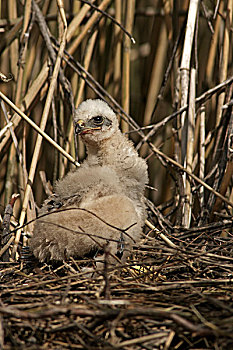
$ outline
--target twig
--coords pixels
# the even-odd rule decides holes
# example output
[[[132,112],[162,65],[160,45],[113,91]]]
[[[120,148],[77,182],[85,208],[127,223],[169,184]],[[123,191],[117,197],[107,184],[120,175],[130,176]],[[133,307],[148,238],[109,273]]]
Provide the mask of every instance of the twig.
[[[165,243],[169,245],[171,248],[175,248],[176,250],[177,246],[178,245],[176,245],[166,236],[157,229],[156,228],[154,225],[149,222],[151,221],[146,220],[145,223],[149,228],[156,232],[157,235],[163,239]]]

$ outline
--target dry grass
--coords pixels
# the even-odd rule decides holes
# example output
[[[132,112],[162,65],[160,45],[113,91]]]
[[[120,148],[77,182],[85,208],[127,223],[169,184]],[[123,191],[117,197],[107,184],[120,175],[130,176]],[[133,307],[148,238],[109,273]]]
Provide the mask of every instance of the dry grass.
[[[1,72],[0,77],[1,116],[0,123],[0,211],[3,218],[1,248],[2,303],[0,307],[0,348],[61,349],[65,348],[142,349],[228,349],[232,341],[232,212],[233,202],[232,169],[232,86],[233,78],[232,49],[232,0],[209,1],[105,0],[94,1],[93,6],[87,1],[64,2],[64,9],[61,1],[8,0],[1,2],[0,31]],[[149,161],[150,186],[147,190],[149,221],[159,232],[148,232],[141,246],[135,248],[131,263],[121,274],[108,278],[108,269],[101,277],[91,280],[82,275],[77,266],[88,263],[71,262],[56,269],[43,265],[29,269],[23,253],[19,262],[9,262],[9,258],[18,258],[26,248],[27,239],[16,228],[36,218],[36,211],[57,179],[61,178],[86,155],[83,146],[74,140],[72,112],[83,99],[97,97],[105,99],[119,115],[122,128],[135,143],[139,153]],[[34,227],[32,222],[24,227],[24,232],[31,233]],[[19,199],[11,196],[15,193],[20,193]],[[172,249],[169,240],[178,247]]]

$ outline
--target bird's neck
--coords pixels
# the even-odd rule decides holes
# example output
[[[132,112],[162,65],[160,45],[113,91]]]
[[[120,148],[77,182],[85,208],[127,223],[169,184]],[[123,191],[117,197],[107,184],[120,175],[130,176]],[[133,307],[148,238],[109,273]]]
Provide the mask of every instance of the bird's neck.
[[[94,165],[106,165],[113,166],[119,162],[122,157],[122,145],[124,145],[124,151],[126,151],[125,147],[126,148],[131,148],[132,146],[128,144],[126,138],[122,135],[120,131],[117,131],[116,133],[109,138],[95,144],[96,143],[86,145],[87,147],[87,160],[89,164]]]

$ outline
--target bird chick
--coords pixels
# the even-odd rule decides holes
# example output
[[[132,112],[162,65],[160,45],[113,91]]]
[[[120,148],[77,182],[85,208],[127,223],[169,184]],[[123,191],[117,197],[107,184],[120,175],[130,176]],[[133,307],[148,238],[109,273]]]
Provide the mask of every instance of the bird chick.
[[[87,157],[78,169],[67,174],[65,178],[57,182],[55,186],[55,193],[46,200],[39,212],[39,217],[35,225],[34,234],[29,243],[34,254],[40,261],[55,260],[64,260],[70,257],[82,257],[97,249],[101,250],[108,241],[112,257],[111,262],[116,263],[115,254],[124,261],[129,254],[132,244],[139,241],[146,216],[146,212],[144,200],[144,189],[148,179],[146,162],[139,157],[132,143],[120,131],[117,118],[114,112],[104,101],[98,100],[87,100],[80,104],[75,113],[75,132],[79,134],[87,149]]]

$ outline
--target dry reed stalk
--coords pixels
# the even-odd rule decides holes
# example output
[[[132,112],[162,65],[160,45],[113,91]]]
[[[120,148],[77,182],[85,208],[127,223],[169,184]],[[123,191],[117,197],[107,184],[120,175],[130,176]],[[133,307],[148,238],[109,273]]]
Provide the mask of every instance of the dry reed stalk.
[[[16,167],[16,148],[13,142],[9,150],[9,155],[7,167],[6,171],[5,190],[6,188],[4,202],[5,206],[8,204],[12,193],[13,193],[13,186],[12,179],[15,173]],[[10,68],[12,72],[13,76],[15,76],[16,78],[17,72],[17,67],[14,63],[18,61],[18,42],[14,41],[11,45],[9,49],[10,57]],[[17,18],[17,9],[16,4],[14,1],[10,0],[8,3],[8,10],[9,16],[12,20]],[[7,117],[7,113],[5,112],[4,114],[6,119]]]
[[[21,120],[21,117],[19,116],[21,111],[23,112],[29,109],[35,98],[38,93],[45,82],[48,76],[48,71],[49,69],[46,63],[45,63],[42,68],[39,75],[37,77],[33,82],[27,92],[22,102],[20,109],[17,113],[13,115],[12,119],[13,127],[15,130],[17,128]],[[10,131],[8,130],[5,135],[5,137],[0,143],[0,153],[6,145],[9,140],[10,136]],[[6,102],[14,109],[9,99],[5,99],[5,103]],[[2,95],[3,101],[5,96]],[[29,122],[32,120],[28,121]],[[36,129],[36,124],[35,127]]]
[[[121,74],[121,40],[120,36],[121,32],[119,26],[115,26],[114,30],[115,42],[115,53],[114,62],[113,83],[114,84],[113,91],[113,95],[117,98],[119,95],[120,90]],[[115,18],[117,22],[121,23],[122,1],[120,0],[115,0]]]
[[[24,72],[23,65],[26,59],[26,56],[28,44],[28,36],[27,29],[29,24],[31,13],[31,0],[26,0],[25,2],[24,11],[23,22],[23,26],[21,36],[20,38],[21,50],[18,65],[17,83],[15,101],[16,105],[20,105],[19,104],[21,100],[22,91],[23,77]]]
[[[46,125],[51,104],[55,88],[56,88],[57,80],[58,75],[64,50],[65,49],[67,28],[66,18],[64,12],[63,4],[58,0],[59,13],[61,17],[63,24],[63,34],[61,39],[60,46],[55,65],[49,88],[43,113],[41,118],[40,129],[44,131]],[[26,187],[25,192],[22,208],[19,221],[20,228],[24,223],[25,218],[31,190],[31,186],[34,180],[35,173],[37,165],[40,150],[43,138],[38,134],[34,150],[28,177],[28,182]],[[12,255],[15,256],[20,238],[22,230],[23,229],[19,229],[16,234],[15,239]]]
[[[92,35],[87,44],[84,60],[84,64],[83,65],[85,70],[88,71],[91,61],[94,48],[95,45],[98,32],[97,33],[97,29]],[[84,72],[83,77],[84,78],[79,78],[80,83],[79,84],[75,101],[75,107],[77,108],[80,103],[81,103],[83,98],[84,90],[86,83],[85,81],[86,75]],[[72,135],[73,137],[73,132],[74,128],[73,127],[73,122],[72,125],[70,124],[69,136],[68,137],[67,151],[68,153],[68,148],[71,143]],[[83,143],[79,143],[79,147],[78,151],[79,153],[79,157],[84,158],[85,150]],[[67,160],[64,161],[67,163]]]
[[[194,37],[195,27],[197,19],[198,8],[199,0],[190,0],[186,29],[181,62],[180,69],[180,74],[181,104],[181,108],[186,105],[188,100],[189,84],[189,80],[192,50]],[[189,122],[189,118],[186,111],[181,114],[181,130],[180,134],[181,156],[181,163],[186,169],[187,165],[187,158],[186,160],[187,152],[187,139],[188,135],[187,133]],[[185,213],[185,203],[186,199],[184,196],[184,201],[183,208],[179,208],[183,211],[182,220],[183,224],[187,225],[187,217]],[[182,188],[184,188],[184,195],[185,197],[187,181],[186,180],[186,173],[184,173],[182,177],[183,183]]]
[[[207,189],[216,196],[218,197],[231,207],[233,208],[233,203],[231,202],[210,186],[199,178],[194,174],[185,168],[180,164],[162,152],[156,147],[151,143],[149,143],[150,147],[155,154],[157,154],[163,158],[169,163],[180,169],[195,180],[196,181]]]
[[[151,73],[149,87],[148,91],[143,124],[147,125],[151,122],[151,118],[154,107],[155,101],[161,86],[163,73],[164,71],[164,66],[166,62],[167,53],[168,45],[168,36],[167,31],[166,24],[163,20],[163,22],[160,29],[160,33],[158,41],[158,45],[156,53],[153,64],[152,72]]]
[[[9,150],[9,153],[7,165],[5,183],[5,192],[4,205],[6,206],[8,203],[11,195],[13,191],[13,187],[12,178],[14,178],[15,173],[16,169],[16,149],[14,143],[12,143]]]
[[[220,83],[225,80],[227,79],[228,66],[230,50],[230,34],[232,23],[233,5],[232,0],[228,0],[226,10],[225,25],[224,32],[224,36],[222,48],[222,52],[221,59],[219,77]],[[222,107],[224,103],[225,97],[225,92],[223,91],[218,97],[217,111],[216,114],[216,126],[217,128],[219,124],[222,116]]]
[[[229,158],[230,158],[227,165],[226,171],[222,180],[221,185],[219,191],[219,193],[225,196],[226,192],[232,178],[233,170],[233,163],[232,154],[230,154]],[[217,198],[215,204],[213,208],[213,216],[215,212],[219,212],[221,208],[222,204],[222,200],[219,198]],[[230,151],[231,153],[233,152],[231,151]]]
[[[32,32],[31,35],[31,40],[32,44],[28,47],[28,52],[30,52],[25,62],[24,69],[24,78],[22,88],[23,91],[27,91],[27,86],[28,82],[32,80],[34,78],[37,68],[35,64],[36,60],[37,62],[37,57],[42,55],[43,46],[43,42],[42,38],[39,34],[39,32]],[[46,59],[47,53],[45,56],[44,54],[44,59]]]
[[[202,107],[200,113],[200,161],[199,159],[200,164],[199,169],[199,177],[202,181],[204,179],[205,171],[205,120],[206,114],[205,107]],[[204,187],[202,186],[201,185],[199,193],[200,199],[200,205],[202,210],[203,210],[204,204]]]
[[[6,170],[5,189],[6,189],[5,194],[4,202],[5,206],[8,204],[12,193],[13,193],[13,186],[12,179],[16,173],[17,166],[16,153],[16,148],[14,144],[13,142],[9,150],[9,156]],[[15,40],[11,45],[9,49],[10,58],[9,62],[11,71],[14,77],[18,76],[17,75],[17,67],[15,63],[18,61],[18,42]],[[17,7],[15,1],[9,0],[8,4],[8,13],[10,18],[15,19],[17,18]],[[5,118],[9,118],[7,116],[7,112],[3,110],[3,112],[5,116]],[[14,90],[12,94],[13,96],[14,94]],[[4,108],[3,105],[2,108]]]
[[[193,172],[194,145],[195,118],[195,103],[196,91],[195,93],[196,87],[196,69],[192,68],[191,69],[190,79],[189,96],[188,118],[187,133],[187,144],[186,163],[186,167],[189,172]],[[186,178],[185,189],[185,197],[183,221],[182,222],[184,227],[189,228],[191,223],[192,205],[192,197],[190,179]]]
[[[96,40],[98,32],[96,30],[92,35],[87,44],[83,65],[84,69],[88,71],[91,61],[95,43],[96,43]],[[80,103],[82,102],[85,84],[85,80],[84,79],[80,79],[80,82],[79,87],[77,91],[77,95],[75,101],[75,107],[77,108]],[[85,72],[83,76],[85,79],[86,77]]]
[[[85,3],[77,13],[73,19],[70,23],[68,27],[67,34],[67,42],[70,42],[72,38],[76,33],[77,35],[77,31],[81,29],[79,28],[82,21],[83,20],[90,9],[90,6],[86,4]]]
[[[100,15],[96,10],[87,22],[82,29],[82,30],[76,39],[74,39],[68,50],[68,52],[71,56],[73,54],[75,50],[77,50],[78,47],[84,38],[87,34],[90,29],[94,24]],[[111,0],[103,0],[99,6],[98,9],[104,11],[107,7],[109,4]],[[89,7],[90,9],[90,6]]]
[[[233,149],[233,120],[232,115],[231,115],[229,123],[229,127],[227,133],[227,162],[225,172],[222,179],[219,189],[219,192],[223,195],[225,195],[229,185],[232,179],[233,169],[233,155],[232,157]],[[217,198],[212,211],[212,215],[211,219],[213,219],[214,213],[220,211],[222,205],[222,201],[218,198]]]
[[[18,56],[19,46],[17,41],[15,40],[10,46],[10,69],[14,77],[18,76],[17,75],[17,65],[15,64],[18,60]],[[12,19],[17,19],[17,11],[16,2],[13,0],[9,0],[8,3],[8,8],[9,18]]]
[[[8,99],[5,95],[0,92],[0,98],[4,100],[10,107],[36,131],[45,139],[52,145],[61,153],[66,157],[70,160],[69,161],[73,163],[74,165],[79,166],[79,163],[72,157],[58,144],[49,136],[39,127],[25,114],[15,105],[14,105],[12,101]]]
[[[122,87],[121,85],[122,93],[122,106],[126,113],[129,113],[130,105],[130,62],[131,44],[131,40],[126,36],[125,35],[123,41],[122,74]],[[125,3],[125,9],[126,13],[125,20],[125,27],[128,32],[132,32],[133,28],[134,21],[135,1],[136,0],[127,0]],[[129,130],[129,126],[123,119],[121,125],[123,133],[124,132],[128,132]]]
[[[175,55],[174,60],[171,78],[171,85],[172,105],[175,110],[178,106],[179,102],[180,80],[179,62],[180,50],[179,45],[177,49],[177,54]],[[180,118],[177,119],[172,122],[173,128],[173,140],[174,144],[173,147],[174,159],[179,162],[180,156],[180,149],[179,145],[180,143],[178,135],[179,126]],[[174,43],[177,39],[179,31],[179,14],[178,16],[179,9],[179,5],[176,0],[173,4],[173,14],[172,18],[173,32],[173,41]],[[178,214],[176,220],[177,224],[180,224],[181,220],[181,214],[182,214],[181,210],[178,210]],[[178,193],[175,193],[175,201],[177,207],[179,204],[180,197]],[[179,174],[178,180],[181,184],[181,189],[182,187],[181,177]]]
[[[208,59],[206,67],[206,77],[207,81],[210,86],[213,84],[213,74],[214,68],[217,52],[218,38],[220,34],[220,30],[221,26],[222,18],[220,15],[218,15],[215,23],[214,32],[213,38],[212,38],[210,47]],[[221,14],[223,13],[224,5],[224,1],[220,2],[219,13]]]
[[[198,6],[199,0],[190,0],[186,30],[184,43],[181,62],[180,69],[181,78],[180,82],[181,86],[181,108],[187,104],[188,99],[189,83],[189,79],[191,59],[195,27],[197,18]],[[183,112],[181,116],[181,128],[182,126],[181,135],[181,164],[186,165],[186,159],[187,137],[187,124],[188,122],[187,117],[187,113]]]
[[[5,35],[4,40],[3,39],[0,43],[0,52],[2,55],[2,52],[8,48],[11,44],[12,42],[15,38],[21,28],[23,20],[23,17],[17,19],[17,21],[13,28]]]

